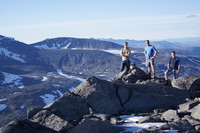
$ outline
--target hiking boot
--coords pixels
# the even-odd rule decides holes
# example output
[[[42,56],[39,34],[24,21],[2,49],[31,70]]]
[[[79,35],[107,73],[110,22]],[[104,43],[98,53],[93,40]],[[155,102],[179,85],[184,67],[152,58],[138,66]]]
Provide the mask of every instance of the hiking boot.
[[[149,79],[151,79],[151,73],[149,73],[147,77]]]

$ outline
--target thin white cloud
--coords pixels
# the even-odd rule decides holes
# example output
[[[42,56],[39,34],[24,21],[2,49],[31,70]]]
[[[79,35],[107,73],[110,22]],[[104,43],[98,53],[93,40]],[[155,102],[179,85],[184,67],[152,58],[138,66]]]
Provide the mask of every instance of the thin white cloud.
[[[177,23],[181,23],[186,22],[185,18],[193,18],[198,16],[196,15],[190,15],[186,16],[185,14],[181,15],[174,15],[156,16],[149,16],[139,17],[121,18],[104,19],[88,20],[82,20],[61,22],[49,23],[36,24],[26,25],[19,25],[6,27],[2,27],[2,28],[7,29],[21,29],[19,30],[26,29],[30,29],[50,27],[59,27],[68,26],[87,25],[91,25],[96,24],[94,25],[109,23],[122,23],[130,22],[136,24],[164,24]]]
[[[186,19],[195,18],[199,16],[196,15],[190,15],[186,16]]]

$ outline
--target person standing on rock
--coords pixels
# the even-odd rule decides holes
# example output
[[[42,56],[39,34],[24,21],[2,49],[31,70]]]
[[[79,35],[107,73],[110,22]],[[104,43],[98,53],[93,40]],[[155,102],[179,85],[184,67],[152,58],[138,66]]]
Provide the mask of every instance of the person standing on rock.
[[[125,66],[127,68],[126,71],[127,73],[129,71],[130,67],[130,58],[129,57],[131,53],[131,51],[128,47],[128,42],[124,42],[124,47],[125,48],[121,49],[120,56],[122,56],[122,61],[121,72],[124,71]]]
[[[176,57],[176,52],[174,51],[171,52],[171,58],[170,56],[169,62],[167,66],[167,71],[165,73],[165,80],[168,80],[168,76],[173,73],[173,79],[177,79],[178,77],[179,72],[180,74],[180,67],[181,69],[180,61],[178,57]]]
[[[146,45],[147,45],[144,50],[144,52],[146,59],[146,66],[148,69],[148,78],[151,78],[151,71],[153,74],[153,78],[156,78],[156,74],[154,64],[154,59],[156,56],[158,52],[156,48],[152,45],[150,45],[150,41],[148,40],[146,40]]]

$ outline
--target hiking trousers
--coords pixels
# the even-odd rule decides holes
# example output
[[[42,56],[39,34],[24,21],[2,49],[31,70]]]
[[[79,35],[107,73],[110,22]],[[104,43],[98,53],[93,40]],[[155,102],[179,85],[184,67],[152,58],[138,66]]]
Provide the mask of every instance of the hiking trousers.
[[[127,68],[126,71],[128,72],[130,69],[130,60],[126,60],[122,61],[121,71],[124,71],[125,67]]]
[[[178,78],[177,70],[175,69],[169,69],[171,70],[167,70],[165,73],[165,77],[166,75],[167,77],[172,74],[173,74],[173,80]]]

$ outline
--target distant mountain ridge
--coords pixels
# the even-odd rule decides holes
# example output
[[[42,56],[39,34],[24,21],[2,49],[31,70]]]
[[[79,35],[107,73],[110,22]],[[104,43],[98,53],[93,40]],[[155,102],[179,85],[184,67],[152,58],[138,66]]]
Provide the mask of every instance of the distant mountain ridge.
[[[59,38],[47,39],[43,41],[37,43],[31,44],[33,46],[40,49],[72,49],[96,49],[100,50],[113,49],[121,49],[122,47],[122,46],[112,42],[104,41],[93,39],[85,39],[75,38],[61,37]]]
[[[113,42],[118,44],[123,45],[123,42],[128,42],[130,47],[137,48],[143,48],[147,45],[145,45],[145,40],[138,40],[122,39],[115,39],[109,38],[111,39],[99,39],[101,40]],[[166,41],[151,41],[150,39],[150,43],[156,47],[158,49],[175,49],[180,48],[177,44]]]
[[[16,61],[12,64],[16,64],[17,62],[22,63],[29,63],[36,59],[34,58],[38,53],[39,50],[38,49],[24,43],[16,40],[13,38],[2,36],[0,34],[0,58],[3,60],[7,60],[2,62],[1,61],[1,65],[5,64],[9,64],[13,61]]]

